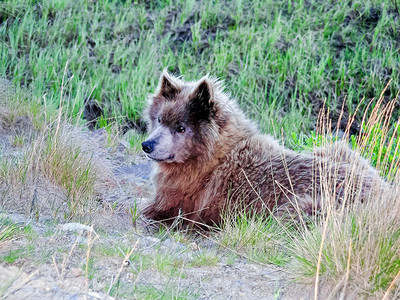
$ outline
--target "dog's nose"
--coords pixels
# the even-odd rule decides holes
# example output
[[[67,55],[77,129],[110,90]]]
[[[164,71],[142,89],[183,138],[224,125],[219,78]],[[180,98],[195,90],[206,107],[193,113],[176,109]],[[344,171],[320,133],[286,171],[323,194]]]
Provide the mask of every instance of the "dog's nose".
[[[154,150],[154,146],[155,142],[152,140],[148,141],[146,141],[142,143],[142,148],[145,153],[150,153]]]

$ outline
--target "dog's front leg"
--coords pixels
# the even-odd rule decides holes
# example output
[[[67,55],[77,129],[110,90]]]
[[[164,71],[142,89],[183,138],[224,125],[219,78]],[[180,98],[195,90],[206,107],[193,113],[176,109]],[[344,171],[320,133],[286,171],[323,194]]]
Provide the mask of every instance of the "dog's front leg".
[[[143,215],[147,218],[157,221],[173,221],[173,219],[179,215],[179,211],[182,209],[182,205],[184,195],[176,191],[159,191],[155,197],[154,201],[146,207],[145,207],[143,211]]]

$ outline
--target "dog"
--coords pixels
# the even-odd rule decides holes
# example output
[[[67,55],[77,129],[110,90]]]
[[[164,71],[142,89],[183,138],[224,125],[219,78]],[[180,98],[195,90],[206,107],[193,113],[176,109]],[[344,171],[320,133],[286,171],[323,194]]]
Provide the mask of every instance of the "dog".
[[[223,210],[238,207],[261,213],[280,213],[284,212],[313,214],[318,211],[330,192],[340,204],[350,196],[356,200],[364,201],[369,198],[375,184],[384,182],[378,172],[368,162],[344,143],[337,142],[325,147],[315,149],[312,153],[299,153],[283,147],[272,136],[260,133],[254,122],[247,118],[234,101],[223,90],[221,82],[206,75],[197,82],[187,82],[164,71],[161,76],[157,90],[149,97],[145,114],[149,127],[149,136],[142,144],[142,148],[147,157],[155,162],[154,182],[156,190],[154,200],[142,210],[145,217],[158,221],[170,222],[180,215],[187,222],[209,225],[220,225]]]

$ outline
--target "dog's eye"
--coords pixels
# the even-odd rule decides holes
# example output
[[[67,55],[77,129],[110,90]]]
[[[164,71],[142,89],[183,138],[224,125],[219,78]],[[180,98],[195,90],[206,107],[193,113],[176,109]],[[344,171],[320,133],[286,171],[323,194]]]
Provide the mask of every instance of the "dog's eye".
[[[157,119],[158,123],[161,123],[161,117],[157,117],[159,118]]]
[[[185,127],[181,126],[180,126],[175,130],[179,133],[184,133],[185,131]]]

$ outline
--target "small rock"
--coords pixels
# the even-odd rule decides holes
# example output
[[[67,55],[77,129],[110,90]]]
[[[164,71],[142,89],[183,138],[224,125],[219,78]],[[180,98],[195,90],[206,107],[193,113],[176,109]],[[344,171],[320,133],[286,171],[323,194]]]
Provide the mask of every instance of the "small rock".
[[[146,163],[122,166],[114,170],[114,174],[117,175],[123,175],[134,176],[142,179],[149,180],[150,180],[152,169],[152,165],[150,161]]]
[[[199,251],[200,249],[198,244],[194,242],[193,242],[189,244],[190,249],[193,251]]]
[[[71,275],[74,277],[79,277],[84,275],[83,270],[79,268],[72,268],[71,271]]]
[[[148,242],[155,243],[160,243],[161,241],[160,239],[153,237],[145,237]]]
[[[105,288],[105,284],[103,282],[99,282],[99,280],[95,279],[93,279],[91,283],[94,290],[98,290],[98,291],[103,289]]]
[[[88,296],[92,297],[96,299],[104,299],[104,296],[106,295],[102,295],[96,292],[90,292],[89,291]],[[114,299],[113,297],[109,296],[108,295],[107,299]]]
[[[120,140],[118,146],[116,147],[116,151],[122,152],[122,153],[124,152],[127,147],[128,149],[129,144],[126,142],[122,140]]]
[[[86,231],[90,232],[95,233],[95,232],[92,226],[91,228],[90,226],[78,223],[64,223],[66,224],[59,225],[58,228],[62,231],[71,231],[73,232]]]
[[[163,243],[163,245],[170,248],[171,247],[173,247],[174,243],[175,242],[171,239],[170,238],[166,239]]]

